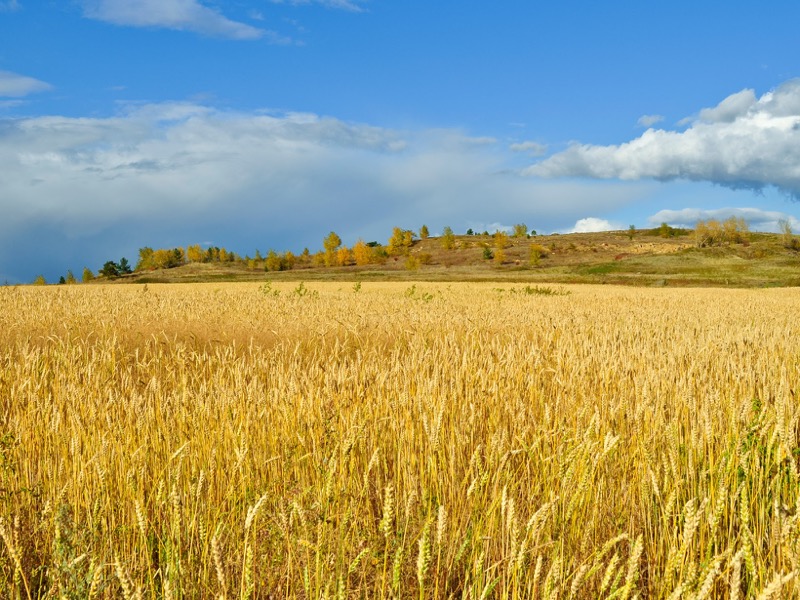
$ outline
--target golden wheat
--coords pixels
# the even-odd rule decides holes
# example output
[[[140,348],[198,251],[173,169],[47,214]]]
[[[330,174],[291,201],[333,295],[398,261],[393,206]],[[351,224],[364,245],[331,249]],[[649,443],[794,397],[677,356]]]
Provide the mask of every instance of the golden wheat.
[[[0,288],[0,596],[25,598],[366,597],[539,598],[788,597],[797,594],[800,419],[796,396],[800,374],[799,302],[796,290],[668,290],[577,286],[546,291],[517,284],[417,284],[232,284]]]

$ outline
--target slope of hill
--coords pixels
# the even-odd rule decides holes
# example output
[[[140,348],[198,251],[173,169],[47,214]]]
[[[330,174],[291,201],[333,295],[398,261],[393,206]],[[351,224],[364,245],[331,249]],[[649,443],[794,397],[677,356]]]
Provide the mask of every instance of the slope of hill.
[[[504,281],[570,283],[600,283],[648,286],[722,286],[741,287],[800,286],[800,252],[785,247],[778,234],[750,233],[748,242],[697,248],[692,233],[684,231],[672,237],[660,237],[657,230],[642,230],[632,236],[626,231],[535,236],[524,238],[509,238],[502,262],[496,260],[497,250],[493,236],[473,235],[456,236],[454,249],[444,249],[440,238],[415,240],[407,255],[389,257],[379,264],[338,267],[301,267],[279,272],[267,272],[263,269],[249,269],[241,264],[193,263],[166,270],[136,273],[117,281],[137,283],[268,280],[341,280]]]

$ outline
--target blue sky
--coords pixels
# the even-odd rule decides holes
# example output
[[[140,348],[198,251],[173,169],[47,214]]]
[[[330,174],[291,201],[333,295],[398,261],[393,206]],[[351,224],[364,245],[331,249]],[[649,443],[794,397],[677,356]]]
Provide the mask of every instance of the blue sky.
[[[0,0],[0,281],[25,282],[40,273],[49,279],[124,256],[135,262],[138,248],[213,244],[246,253],[320,248],[322,237],[334,229],[348,245],[359,239],[386,241],[393,226],[490,230],[522,222],[542,232],[653,226],[663,221],[691,226],[697,219],[743,215],[754,229],[771,230],[782,217],[800,227],[800,47],[796,33],[800,5],[789,1],[644,3],[640,1],[535,3],[527,1],[251,0]]]

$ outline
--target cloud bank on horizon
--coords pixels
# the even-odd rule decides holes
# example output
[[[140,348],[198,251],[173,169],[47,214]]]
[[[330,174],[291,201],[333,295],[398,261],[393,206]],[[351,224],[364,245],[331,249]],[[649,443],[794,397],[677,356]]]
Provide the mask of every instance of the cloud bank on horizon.
[[[0,228],[5,233],[36,219],[55,220],[89,232],[116,221],[145,216],[153,212],[198,215],[229,211],[233,207],[290,220],[299,206],[315,215],[346,212],[350,214],[383,213],[386,224],[415,207],[430,219],[448,218],[461,211],[468,215],[529,209],[539,201],[535,210],[543,216],[565,213],[577,216],[588,207],[589,187],[577,182],[550,182],[523,178],[504,168],[493,139],[471,137],[457,130],[400,131],[302,113],[271,114],[224,111],[187,102],[131,106],[115,117],[103,118],[40,117],[6,120],[0,130],[0,160],[5,166],[5,192],[17,201],[8,207]],[[612,185],[602,189],[592,188],[592,202],[627,202],[641,192],[641,186]],[[554,194],[559,194],[559,206],[543,201]],[[486,205],[486,198],[502,198],[501,205]]]
[[[15,277],[2,262],[3,246],[20,247],[20,239],[43,238],[37,231],[57,232],[41,243],[102,243],[104,248],[128,235],[139,245],[183,245],[223,237],[235,230],[240,241],[235,250],[243,253],[268,243],[281,250],[317,244],[326,230],[338,230],[350,245],[359,237],[381,240],[395,226],[415,228],[426,222],[435,234],[443,225],[495,217],[513,223],[523,214],[537,214],[537,225],[564,218],[579,219],[592,205],[619,206],[643,195],[642,185],[600,185],[527,179],[506,169],[495,151],[500,144],[487,138],[474,138],[456,130],[405,131],[353,123],[306,113],[243,113],[184,103],[129,106],[118,115],[107,118],[33,117],[0,121],[0,161],[4,166],[4,197],[15,201],[4,203],[4,217],[0,224],[0,276]],[[58,252],[42,245],[37,251]]]
[[[713,183],[733,189],[760,190],[772,186],[794,199],[800,199],[800,79],[792,79],[758,98],[753,90],[747,89],[731,95],[714,107],[701,110],[695,118],[690,119],[686,130],[678,131],[650,128],[634,140],[618,145],[589,145],[577,143],[525,169],[525,175],[548,178],[565,177],[630,180],[651,179],[666,181],[678,179]],[[646,125],[654,123],[654,117],[643,117],[639,122]]]

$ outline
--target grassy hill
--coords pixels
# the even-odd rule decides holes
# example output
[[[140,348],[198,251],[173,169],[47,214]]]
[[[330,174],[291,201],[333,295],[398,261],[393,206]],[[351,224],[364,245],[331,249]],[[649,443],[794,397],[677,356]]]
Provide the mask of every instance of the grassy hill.
[[[366,281],[385,280],[550,282],[555,283],[600,283],[645,286],[713,286],[746,287],[800,286],[800,252],[785,247],[783,238],[776,234],[750,233],[748,242],[698,248],[691,231],[673,229],[674,237],[660,237],[658,230],[639,230],[631,238],[628,231],[545,235],[526,238],[510,238],[502,265],[488,256],[497,252],[492,236],[474,235],[456,236],[456,247],[451,250],[443,249],[440,237],[415,240],[407,256],[389,257],[381,264],[327,268],[300,267],[280,272],[266,272],[262,269],[249,269],[242,264],[194,263],[171,269],[132,274],[117,281],[139,283],[218,281],[279,280],[313,281],[318,280]],[[538,249],[539,260],[531,260],[532,248]]]

